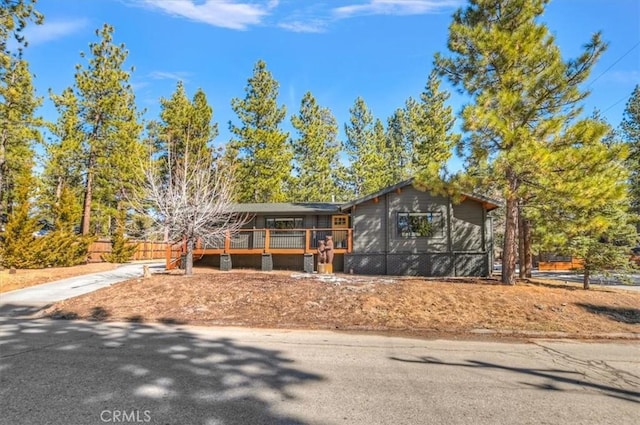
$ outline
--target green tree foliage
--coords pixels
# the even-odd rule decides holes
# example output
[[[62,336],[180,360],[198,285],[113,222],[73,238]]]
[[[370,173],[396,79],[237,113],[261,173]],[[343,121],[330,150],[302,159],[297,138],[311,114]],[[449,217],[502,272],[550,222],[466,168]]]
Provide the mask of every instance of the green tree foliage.
[[[33,163],[33,144],[41,138],[37,127],[40,123],[39,119],[35,117],[35,110],[41,103],[41,99],[36,97],[31,74],[26,61],[10,57],[8,67],[0,69],[0,221],[10,212],[15,198],[16,182],[20,175],[31,174]]]
[[[531,222],[533,235],[540,251],[559,251],[578,257],[584,261],[584,287],[588,290],[590,276],[596,272],[622,271],[628,268],[630,248],[635,242],[636,236],[632,226],[633,216],[628,213],[628,172],[625,166],[628,150],[626,145],[610,137],[611,127],[599,117],[580,119],[557,139],[550,142],[552,155],[539,162],[540,169],[536,177],[536,184],[528,193],[528,200],[522,212],[525,218]]]
[[[26,268],[34,267],[36,261],[36,257],[34,247],[35,238],[34,234],[40,229],[37,218],[33,217],[32,204],[30,197],[33,192],[34,183],[32,175],[23,175],[18,176],[15,197],[15,207],[8,217],[5,232],[1,234],[2,240],[0,246],[0,260],[5,267]]]
[[[395,183],[403,181],[414,176],[415,172],[412,162],[413,152],[413,147],[412,142],[409,138],[409,130],[408,115],[406,109],[402,108],[398,108],[387,121],[386,137],[387,143],[386,148],[389,156],[390,172],[390,180]]]
[[[177,162],[181,161],[185,156],[192,155],[206,157],[213,157],[211,143],[218,134],[217,124],[212,123],[213,111],[207,100],[205,93],[200,88],[195,94],[191,102],[187,96],[183,85],[180,81],[170,99],[161,99],[161,111],[160,115],[161,121],[158,125],[158,129],[156,137],[156,144],[168,168],[174,169]],[[170,153],[174,153],[174,157],[168,157]]]
[[[86,263],[89,245],[93,242],[92,238],[80,236],[67,226],[70,219],[68,215],[77,216],[69,202],[74,202],[73,196],[66,196],[68,191],[64,190],[57,208],[56,222],[54,231],[40,237],[34,236],[41,227],[38,216],[34,212],[31,200],[34,190],[34,179],[29,175],[23,175],[19,177],[16,201],[16,207],[10,215],[0,246],[0,263],[6,267],[27,268],[62,267]]]
[[[581,112],[577,105],[587,94],[578,88],[586,80],[592,67],[606,47],[596,33],[577,59],[564,62],[553,37],[546,26],[538,22],[549,0],[470,0],[469,6],[456,12],[449,30],[448,46],[451,54],[448,58],[437,53],[435,61],[440,74],[447,76],[453,84],[462,88],[472,97],[472,102],[462,110],[463,128],[469,135],[461,141],[459,148],[466,155],[469,181],[473,187],[491,180],[500,187],[506,206],[502,282],[508,284],[515,284],[515,268],[518,240],[517,229],[520,199],[526,198],[529,187],[526,182],[534,177],[540,161],[553,158],[547,145],[567,124]]]
[[[245,89],[245,99],[234,98],[231,102],[232,108],[237,115],[241,124],[237,126],[230,122],[230,129],[235,137],[228,143],[226,155],[227,161],[235,166],[238,184],[236,198],[237,202],[284,202],[289,198],[286,192],[292,167],[292,152],[287,142],[289,134],[282,131],[279,127],[286,115],[285,105],[278,106],[277,100],[279,85],[268,70],[264,61],[259,60],[254,67],[253,73]]]
[[[335,199],[342,200],[339,181],[342,167],[339,161],[340,144],[337,138],[338,128],[336,120],[330,110],[319,105],[311,92],[306,92],[302,99],[299,114],[291,118],[292,125],[298,131],[298,138],[291,141],[295,175],[292,179],[290,194],[290,200],[296,202],[329,202]]]
[[[138,246],[125,236],[126,218],[126,212],[124,209],[120,209],[116,216],[116,229],[111,238],[111,252],[103,256],[104,260],[111,263],[126,263],[132,258]]]
[[[636,85],[626,106],[623,119],[621,126],[622,134],[629,147],[629,155],[627,163],[630,173],[629,185],[630,189],[631,207],[634,213],[640,215],[640,85]],[[638,228],[640,233],[640,225]]]
[[[83,173],[83,212],[80,226],[82,234],[108,232],[118,203],[139,187],[140,177],[138,171],[140,160],[144,151],[139,141],[141,128],[136,111],[134,96],[129,82],[130,72],[122,69],[128,53],[123,46],[113,44],[113,28],[107,24],[95,33],[100,38],[99,42],[90,44],[91,56],[86,67],[76,66],[74,94],[67,90],[61,96],[51,95],[60,111],[62,135],[57,146],[64,151],[66,144],[73,145],[78,142],[69,125],[72,119],[64,115],[77,110],[80,140],[78,153]],[[91,213],[95,211],[101,212],[93,220]]]
[[[350,164],[347,174],[347,184],[353,196],[360,197],[377,191],[389,185],[392,179],[389,160],[390,156],[382,123],[378,120],[374,121],[373,115],[362,98],[358,97],[350,111],[350,122],[344,126],[347,138],[344,148],[347,154]]]
[[[9,67],[14,55],[8,48],[8,43],[11,38],[16,40],[20,50],[27,42],[22,33],[25,28],[30,21],[40,25],[43,21],[43,15],[38,12],[34,7],[36,0],[0,0],[0,75]]]
[[[445,104],[450,94],[440,89],[440,80],[435,70],[429,75],[425,90],[421,93],[419,103],[410,99],[406,105],[408,120],[408,133],[412,145],[413,159],[413,167],[416,171],[418,179],[421,185],[437,189],[446,178],[446,164],[453,152],[453,148],[458,144],[461,136],[452,132],[455,121],[451,107]]]
[[[59,224],[56,225],[71,229],[79,225],[82,215],[82,200],[84,189],[84,166],[82,145],[84,137],[80,120],[78,101],[72,89],[66,88],[60,96],[52,96],[55,105],[59,113],[57,122],[47,125],[54,139],[44,143],[45,153],[44,169],[41,177],[43,184],[43,190],[40,201],[45,213]],[[58,212],[60,205],[73,210],[74,214],[64,214],[64,218],[61,223]]]

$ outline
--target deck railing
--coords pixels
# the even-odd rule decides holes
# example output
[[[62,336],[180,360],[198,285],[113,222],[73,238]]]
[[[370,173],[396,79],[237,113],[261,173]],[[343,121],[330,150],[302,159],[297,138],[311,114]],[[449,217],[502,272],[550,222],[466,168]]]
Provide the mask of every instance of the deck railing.
[[[332,235],[334,243],[334,253],[339,254],[352,252],[352,229],[327,229],[243,229],[236,233],[227,235],[224,240],[214,243],[198,243],[194,251],[194,255],[221,254],[260,254],[264,253],[283,254],[297,254],[316,253],[320,240],[325,240],[326,236]],[[177,267],[180,262],[180,257],[186,251],[184,242],[171,245],[167,248],[167,266],[171,268]]]
[[[326,236],[332,235],[334,243],[334,249],[344,252],[351,252],[352,242],[352,229],[243,229],[233,235],[229,234],[224,241],[211,244],[203,244],[200,248],[205,251],[221,250],[225,253],[245,253],[252,251],[267,253],[271,252],[288,251],[299,253],[316,252],[320,240],[325,240]]]

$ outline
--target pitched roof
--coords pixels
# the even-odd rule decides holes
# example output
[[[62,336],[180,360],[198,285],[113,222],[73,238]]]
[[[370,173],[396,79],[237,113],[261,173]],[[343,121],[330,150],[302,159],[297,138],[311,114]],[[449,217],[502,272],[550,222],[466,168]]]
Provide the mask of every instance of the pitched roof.
[[[398,189],[400,189],[413,184],[415,178],[411,178],[380,190],[376,192],[347,203],[342,204],[340,207],[340,211],[345,211],[350,209],[355,206],[385,195]],[[495,209],[503,205],[500,201],[482,195],[476,194],[463,193],[462,195],[468,199],[474,200],[483,204],[488,211]]]
[[[323,214],[340,213],[340,203],[312,203],[296,202],[298,203],[253,203],[233,204],[233,210],[239,213],[262,214]]]

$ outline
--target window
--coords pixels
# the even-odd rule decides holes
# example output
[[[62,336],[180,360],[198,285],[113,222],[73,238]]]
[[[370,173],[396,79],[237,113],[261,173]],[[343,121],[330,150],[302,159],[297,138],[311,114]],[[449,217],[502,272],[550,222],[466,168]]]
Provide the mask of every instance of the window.
[[[442,213],[438,212],[428,212],[426,213],[398,213],[397,220],[398,236],[403,237],[443,237],[443,226]]]
[[[292,217],[290,218],[266,218],[266,228],[271,229],[302,229],[304,226],[302,217]]]

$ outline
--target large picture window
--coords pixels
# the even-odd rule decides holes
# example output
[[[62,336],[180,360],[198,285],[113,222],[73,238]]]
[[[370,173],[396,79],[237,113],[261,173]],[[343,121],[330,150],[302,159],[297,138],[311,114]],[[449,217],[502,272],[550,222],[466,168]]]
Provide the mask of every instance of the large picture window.
[[[302,229],[304,225],[302,217],[292,217],[286,218],[266,218],[266,228],[271,229]]]
[[[407,212],[397,213],[397,228],[398,236],[407,238],[414,237],[443,237],[443,227],[442,212],[411,213]]]

